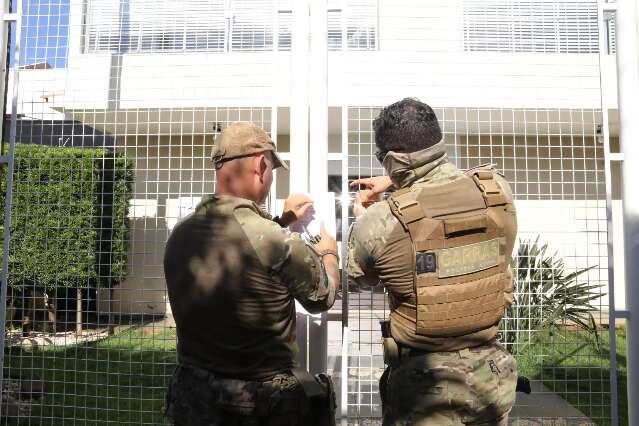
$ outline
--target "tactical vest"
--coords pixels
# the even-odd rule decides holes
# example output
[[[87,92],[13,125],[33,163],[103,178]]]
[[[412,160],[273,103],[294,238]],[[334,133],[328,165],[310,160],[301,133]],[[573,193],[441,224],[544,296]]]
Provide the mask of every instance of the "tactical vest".
[[[413,286],[415,305],[405,302],[400,303],[395,312],[415,324],[415,333],[422,336],[439,337],[453,337],[466,335],[495,326],[503,317],[505,306],[505,292],[512,290],[512,278],[508,265],[511,253],[506,253],[506,238],[503,226],[504,205],[513,202],[501,189],[492,170],[474,170],[468,172],[458,179],[449,183],[422,188],[417,187],[401,189],[388,198],[391,210],[410,236],[414,253],[412,257],[414,275]]]

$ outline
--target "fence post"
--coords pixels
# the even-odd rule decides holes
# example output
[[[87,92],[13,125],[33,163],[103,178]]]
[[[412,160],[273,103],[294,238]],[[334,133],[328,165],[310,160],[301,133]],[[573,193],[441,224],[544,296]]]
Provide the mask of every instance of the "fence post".
[[[309,99],[308,76],[309,66],[308,62],[309,56],[309,0],[295,0],[293,4],[292,43],[291,52],[291,96],[290,119],[290,152],[291,156],[290,167],[290,192],[307,192],[309,188],[309,150],[308,146],[309,120]]]
[[[626,305],[629,313],[627,321],[627,355],[629,424],[634,425],[639,424],[639,261],[639,192],[636,187],[639,177],[639,104],[639,68],[637,34],[637,9],[636,0],[619,0],[617,6],[616,25],[618,96],[620,136],[620,145],[624,158],[623,167],[623,206],[625,251]]]
[[[3,154],[0,160],[0,167],[7,165],[5,204],[3,235],[2,270],[0,288],[0,395],[3,391],[5,337],[6,307],[8,284],[8,267],[10,232],[14,160],[14,150],[16,137],[18,72],[19,66],[20,24],[18,18],[22,9],[22,2],[17,2],[17,14],[9,14],[9,0],[0,0],[0,21],[2,25],[0,29],[0,57],[3,62],[2,69],[2,91],[0,95],[2,119],[6,116],[6,108],[9,90],[5,99],[5,83],[9,65],[7,50],[10,40],[7,29],[11,22],[15,22],[14,75],[13,75],[11,120],[8,156]],[[4,147],[4,134],[0,132],[0,143]],[[2,418],[2,404],[0,404],[0,418]],[[0,131],[4,131],[0,126]]]
[[[328,58],[327,47],[327,13],[326,0],[310,0],[311,21],[310,25],[311,39],[309,81],[309,103],[310,107],[309,124],[309,154],[313,161],[309,161],[309,191],[314,192],[326,192],[328,187],[328,69],[327,62]],[[315,320],[309,323],[309,371],[314,373],[325,372],[327,365],[328,324],[327,313],[323,312],[319,320]]]

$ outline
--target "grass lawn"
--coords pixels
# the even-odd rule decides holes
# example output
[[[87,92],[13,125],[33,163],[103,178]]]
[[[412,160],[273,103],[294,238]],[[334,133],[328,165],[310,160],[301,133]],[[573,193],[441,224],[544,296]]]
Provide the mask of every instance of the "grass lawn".
[[[55,425],[68,424],[162,424],[164,419],[161,413],[166,385],[175,365],[175,331],[167,329],[151,334],[136,330],[128,331],[102,341],[63,348],[53,348],[32,352],[7,348],[5,374],[16,374],[26,378],[36,373],[48,384],[47,394],[41,402],[33,405],[31,417],[14,421],[9,424]],[[597,350],[591,339],[579,332],[566,331],[561,334],[543,336],[542,343],[522,349],[518,355],[520,374],[543,381],[548,388],[558,393],[598,424],[603,425],[610,424],[610,411],[608,341],[607,331],[601,331],[601,349]],[[618,355],[620,415],[622,425],[627,425],[626,376],[626,356]],[[618,348],[620,354],[625,354],[625,329],[618,331]]]
[[[167,382],[175,366],[175,329],[167,329],[154,334],[146,334],[138,330],[128,331],[102,341],[63,348],[50,348],[34,352],[11,349],[6,351],[5,373],[29,377],[33,374],[41,377],[48,386],[46,395],[40,403],[33,404],[31,418],[14,421],[7,424],[61,425],[72,424],[162,424],[164,419],[161,413]]]
[[[567,331],[553,335],[548,334],[539,339],[540,343],[521,351],[517,357],[521,376],[542,380],[547,388],[557,393],[599,425],[610,425],[610,386],[609,337],[608,330],[600,330],[600,348],[598,349],[592,338],[583,332]],[[626,336],[625,329],[617,329],[617,367],[619,411],[620,425],[628,425],[626,389]]]

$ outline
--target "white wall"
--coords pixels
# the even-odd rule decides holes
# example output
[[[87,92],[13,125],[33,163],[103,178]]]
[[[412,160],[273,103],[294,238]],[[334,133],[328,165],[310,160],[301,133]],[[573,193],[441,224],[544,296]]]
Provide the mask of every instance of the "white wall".
[[[131,221],[131,236],[128,263],[128,277],[119,285],[114,288],[111,304],[108,291],[100,291],[98,310],[104,313],[111,311],[120,314],[143,314],[164,315],[168,306],[163,268],[164,247],[170,231],[177,221],[186,212],[179,209],[180,201],[183,207],[187,207],[185,201],[188,197],[196,201],[203,195],[214,191],[214,175],[209,158],[210,143],[203,136],[188,136],[177,138],[161,137],[151,135],[137,137],[117,138],[118,145],[135,163],[135,176],[134,195],[129,216]]]
[[[358,52],[330,52],[329,57],[329,105],[381,105],[405,96],[419,96],[438,106],[514,107],[592,108],[600,107],[598,54],[518,54],[463,51],[461,0],[427,2],[412,0],[379,0],[379,50]],[[70,38],[69,75],[63,107],[68,110],[95,108],[168,108],[175,107],[288,105],[290,101],[290,53],[208,53],[204,52],[112,55],[108,54],[83,54],[81,47],[81,2],[73,0]]]

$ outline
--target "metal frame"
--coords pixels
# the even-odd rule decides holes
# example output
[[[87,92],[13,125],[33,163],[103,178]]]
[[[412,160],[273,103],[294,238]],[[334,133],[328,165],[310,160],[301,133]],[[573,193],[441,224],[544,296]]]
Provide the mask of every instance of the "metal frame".
[[[616,12],[616,4],[606,3],[600,3],[598,8],[599,30],[599,54],[600,76],[602,121],[602,132],[604,151],[604,161],[606,196],[607,237],[609,314],[608,312],[609,325],[610,355],[609,353],[610,371],[611,425],[615,426],[619,424],[617,377],[617,359],[616,318],[627,318],[627,312],[616,310],[615,293],[614,266],[614,246],[612,194],[612,162],[622,160],[622,156],[613,156],[610,149],[610,139],[608,105],[609,96],[604,89],[604,80],[609,76],[604,76],[602,64],[605,56],[609,54],[604,23],[605,19],[605,13]]]
[[[16,34],[15,41],[14,62],[15,66],[12,93],[12,108],[9,143],[9,154],[2,157],[0,167],[7,163],[7,184],[5,197],[3,239],[2,272],[0,288],[0,369],[4,368],[5,336],[6,307],[8,284],[8,268],[10,233],[11,211],[13,188],[14,152],[16,137],[17,120],[18,84],[21,25],[18,24],[22,9],[22,1],[16,1],[16,13],[10,13],[11,2],[7,0],[1,1],[2,25],[0,32],[4,36],[0,40],[0,57],[3,61],[8,60],[3,65],[2,85],[3,90],[1,98],[3,102],[2,110],[4,118],[8,95],[8,89],[6,99],[4,93],[6,77],[3,73],[8,73],[9,67],[7,49],[9,42],[7,27],[13,22]],[[4,375],[0,370],[0,395],[5,387],[3,381]],[[0,404],[0,417],[2,417],[2,404]],[[0,141],[3,147],[5,141]]]
[[[633,314],[639,313],[639,265],[636,261],[639,257],[639,245],[637,241],[639,234],[639,194],[636,189],[636,183],[639,178],[639,146],[637,142],[639,135],[639,123],[636,118],[639,114],[639,61],[637,25],[637,0],[619,0],[617,4],[616,29],[617,93],[618,97],[620,150],[623,155],[622,175],[625,259],[630,260],[625,265],[626,305],[628,313],[626,321],[627,327],[627,354],[628,418],[629,424],[639,424],[639,321]]]
[[[349,322],[349,305],[348,301],[349,287],[347,271],[348,236],[344,231],[348,222],[349,192],[348,172],[349,168],[348,145],[348,106],[344,104],[341,108],[341,137],[342,161],[341,165],[342,179],[341,210],[342,230],[342,271],[341,275],[342,291],[342,337],[341,360],[340,387],[341,387],[340,398],[340,409],[342,425],[346,426],[348,417],[348,366],[350,335]]]

